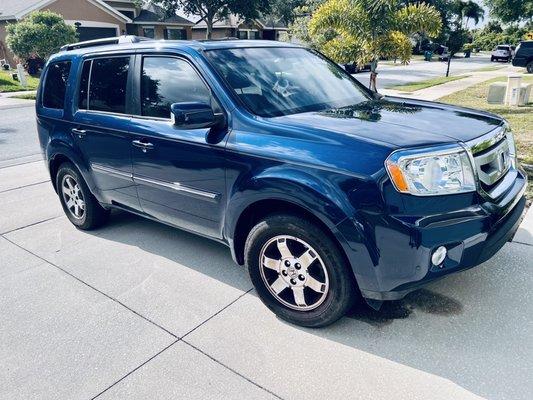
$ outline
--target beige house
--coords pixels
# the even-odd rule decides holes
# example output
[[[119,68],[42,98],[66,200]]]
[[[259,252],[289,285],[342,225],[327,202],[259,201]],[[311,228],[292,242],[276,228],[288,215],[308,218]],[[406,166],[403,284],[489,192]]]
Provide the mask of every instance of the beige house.
[[[281,34],[287,31],[287,26],[280,21],[272,18],[261,18],[250,21],[246,21],[231,13],[227,18],[215,22],[212,33],[212,39],[218,39],[232,37],[243,39],[279,40]],[[192,29],[192,38],[200,40],[206,38],[207,27],[205,21],[198,21]]]
[[[6,46],[6,25],[22,19],[34,11],[41,10],[49,10],[62,15],[66,22],[76,27],[80,41],[117,36],[123,34],[131,34],[145,36],[157,39],[191,39],[193,23],[185,18],[176,15],[169,18],[165,17],[163,10],[156,6],[136,7],[133,0],[117,0],[113,1],[99,0],[0,0],[0,60],[5,59],[14,66],[14,56]]]

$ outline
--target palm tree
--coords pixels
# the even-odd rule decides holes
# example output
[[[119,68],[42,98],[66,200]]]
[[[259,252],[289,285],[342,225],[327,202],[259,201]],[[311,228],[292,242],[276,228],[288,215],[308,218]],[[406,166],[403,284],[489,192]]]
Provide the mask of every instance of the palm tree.
[[[322,42],[320,50],[337,62],[344,62],[355,61],[358,65],[370,63],[371,67],[370,89],[376,91],[377,66],[380,58],[392,58],[399,59],[405,63],[409,61],[412,53],[412,44],[408,35],[418,32],[425,33],[433,37],[438,35],[442,27],[441,15],[435,7],[423,3],[407,4],[401,0],[328,0],[314,12],[309,24],[309,31],[311,35],[320,35],[326,32],[335,31],[332,39]]]
[[[458,18],[458,22],[462,28],[467,28],[469,23],[470,19],[474,20],[476,26],[479,22],[479,21],[484,19],[484,9],[475,2],[471,0],[465,1],[460,0],[456,0],[453,6],[454,11]]]

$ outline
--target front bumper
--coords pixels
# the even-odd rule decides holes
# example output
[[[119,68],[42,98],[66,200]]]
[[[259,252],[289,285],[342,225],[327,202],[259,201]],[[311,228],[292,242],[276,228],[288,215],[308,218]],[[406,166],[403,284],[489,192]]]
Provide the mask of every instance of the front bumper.
[[[527,184],[525,174],[519,173],[512,187],[498,204],[487,202],[454,212],[426,217],[414,220],[390,215],[386,215],[374,218],[374,222],[361,224],[360,220],[345,221],[338,227],[345,238],[352,236],[356,230],[361,231],[361,225],[366,225],[366,232],[374,232],[368,241],[361,243],[352,240],[350,247],[355,251],[349,257],[363,297],[374,300],[395,300],[403,298],[406,294],[446,275],[476,266],[491,258],[507,241],[511,240],[523,219],[526,202],[524,195]],[[434,266],[430,260],[432,252],[440,246],[445,246],[449,252],[445,260],[441,266]],[[353,229],[354,224],[358,229]]]

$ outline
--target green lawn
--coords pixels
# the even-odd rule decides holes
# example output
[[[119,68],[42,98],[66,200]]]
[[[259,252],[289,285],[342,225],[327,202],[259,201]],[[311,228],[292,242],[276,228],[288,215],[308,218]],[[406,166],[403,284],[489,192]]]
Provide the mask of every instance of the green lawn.
[[[439,101],[488,111],[502,116],[508,121],[514,133],[517,146],[518,157],[521,162],[533,165],[533,102],[528,103],[526,106],[514,107],[509,107],[499,104],[488,104],[486,101],[489,85],[494,82],[505,82],[508,77],[502,76],[488,81],[483,82],[453,94],[440,98]],[[533,75],[526,75],[525,73],[522,77],[522,83],[533,83]],[[531,177],[528,192],[528,197],[533,199],[533,177]]]
[[[34,77],[28,76],[27,77],[28,84],[26,88],[22,87],[19,82],[12,79],[11,75],[13,71],[6,71],[0,70],[0,92],[11,92],[27,90],[36,90],[39,83],[39,79]]]
[[[419,90],[453,81],[465,78],[470,75],[462,75],[460,76],[438,77],[422,81],[414,82],[406,84],[389,86],[387,88],[396,90],[404,92],[413,92]]]
[[[475,72],[485,72],[498,70],[504,68],[509,65],[488,65],[490,66],[483,67],[479,69],[475,70]]]
[[[25,94],[20,94],[12,96],[10,97],[14,98],[30,100],[35,100],[36,98],[36,94],[34,93],[23,93]]]

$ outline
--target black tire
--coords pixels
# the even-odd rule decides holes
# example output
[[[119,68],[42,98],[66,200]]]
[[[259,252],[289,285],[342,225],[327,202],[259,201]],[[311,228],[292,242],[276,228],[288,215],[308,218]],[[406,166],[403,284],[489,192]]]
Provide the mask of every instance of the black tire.
[[[494,62],[495,60],[495,58],[491,56],[491,60],[489,61]]]
[[[103,208],[92,194],[78,169],[71,162],[65,162],[59,166],[56,178],[56,185],[57,191],[61,204],[66,215],[72,223],[78,228],[82,230],[89,230],[97,228],[107,222],[109,215],[109,211]],[[63,187],[65,184],[68,188],[67,180],[70,183],[74,182],[77,183],[81,195],[78,194],[76,198],[84,202],[84,209],[81,211],[78,217],[75,213],[67,204],[66,196],[63,192]]]
[[[526,69],[528,73],[533,73],[533,60],[531,61],[529,61],[526,66]]]
[[[329,325],[345,315],[358,297],[358,292],[356,283],[350,268],[337,246],[320,227],[309,221],[295,215],[275,214],[266,217],[252,228],[246,241],[245,248],[245,264],[258,294],[263,303],[280,318],[296,325],[315,328]],[[282,235],[286,235],[300,239],[311,246],[316,252],[320,258],[319,265],[324,266],[329,280],[328,288],[323,293],[323,300],[313,309],[304,311],[292,309],[278,300],[270,290],[262,274],[260,259],[263,249],[272,239]],[[292,287],[287,287],[282,290],[292,293]],[[282,274],[277,273],[280,279]],[[276,271],[272,271],[276,275]]]

